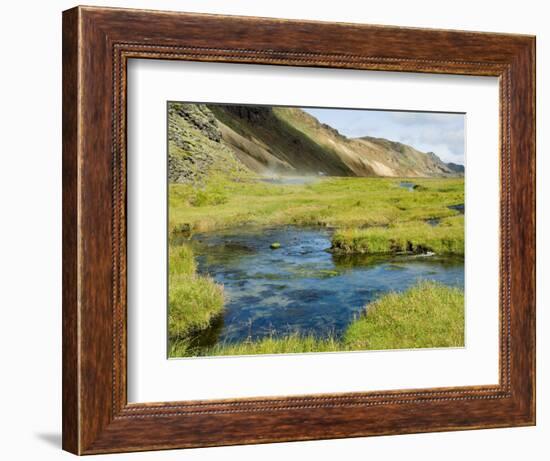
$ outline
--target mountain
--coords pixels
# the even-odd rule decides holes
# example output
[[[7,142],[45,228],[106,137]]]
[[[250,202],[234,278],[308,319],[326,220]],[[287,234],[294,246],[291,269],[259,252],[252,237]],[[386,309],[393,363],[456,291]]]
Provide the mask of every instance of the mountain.
[[[240,161],[253,171],[260,173],[303,174],[322,174],[334,176],[357,176],[344,159],[325,139],[331,134],[329,126],[317,131],[312,130],[310,124],[318,121],[299,109],[261,106],[247,106],[213,105],[209,107],[218,120],[224,141],[231,147]]]
[[[200,181],[211,172],[219,171],[224,172],[231,171],[236,173],[250,171],[236,157],[232,149],[223,140],[219,124],[212,112],[203,104],[188,104],[171,102],[168,106],[168,182],[191,183]]]
[[[429,177],[438,176],[451,176],[455,173],[433,152],[424,153],[408,145],[382,138],[377,138],[367,136],[355,139],[363,143],[368,149],[365,154],[369,157],[370,162],[377,166],[376,172],[381,176]]]
[[[451,162],[450,162],[446,164],[449,169],[458,175],[463,176],[465,172],[465,168],[464,165],[458,164]]]
[[[434,153],[423,153],[407,145],[381,138],[367,137],[349,138],[300,109],[284,107],[169,103],[169,180],[173,182],[184,182],[200,176],[211,169],[222,169],[247,170],[261,174],[352,176],[433,177],[461,175],[457,167],[453,168],[445,163]]]

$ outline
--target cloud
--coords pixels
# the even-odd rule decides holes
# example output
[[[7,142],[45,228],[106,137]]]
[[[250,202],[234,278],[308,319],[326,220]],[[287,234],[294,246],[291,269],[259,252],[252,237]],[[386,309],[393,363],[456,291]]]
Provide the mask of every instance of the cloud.
[[[434,152],[443,160],[447,162],[464,163],[464,114],[390,111],[343,109],[307,109],[303,109],[314,116],[322,122],[330,125],[346,136],[351,137],[371,136],[384,138],[408,144],[423,152]]]

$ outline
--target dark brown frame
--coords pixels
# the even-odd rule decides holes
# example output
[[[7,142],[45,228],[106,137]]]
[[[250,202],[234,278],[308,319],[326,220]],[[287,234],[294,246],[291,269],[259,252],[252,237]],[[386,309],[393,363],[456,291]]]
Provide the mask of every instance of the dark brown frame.
[[[79,7],[63,12],[63,449],[82,454],[424,432],[529,425],[535,424],[535,37],[529,36],[345,24],[86,7]],[[126,398],[126,328],[125,151],[126,63],[131,58],[207,61],[495,76],[500,79],[501,239],[500,315],[500,381],[498,385],[288,397],[255,398],[234,400],[128,404]]]

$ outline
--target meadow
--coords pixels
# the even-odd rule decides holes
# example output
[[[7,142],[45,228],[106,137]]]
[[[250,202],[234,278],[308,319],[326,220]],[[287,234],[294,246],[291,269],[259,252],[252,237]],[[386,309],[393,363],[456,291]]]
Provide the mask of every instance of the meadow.
[[[224,311],[224,288],[208,276],[198,274],[192,250],[185,240],[196,232],[212,232],[243,226],[271,228],[285,225],[329,228],[333,230],[330,250],[336,254],[359,254],[372,255],[413,254],[464,255],[464,217],[456,208],[464,204],[464,178],[424,178],[411,180],[395,178],[310,178],[303,183],[275,184],[243,174],[230,178],[220,175],[211,175],[201,187],[182,184],[169,184],[170,272],[169,277],[169,356],[174,357],[205,355],[236,355],[425,347],[455,347],[464,345],[464,295],[462,290],[433,282],[421,282],[405,291],[390,293],[365,306],[363,313],[348,326],[343,335],[319,337],[297,333],[267,336],[258,340],[196,348],[192,340],[193,335],[206,327]],[[404,181],[412,181],[415,187],[404,187]]]
[[[430,251],[457,254],[464,254],[464,218],[453,207],[464,203],[464,178],[426,179],[415,179],[413,191],[401,186],[403,180],[383,178],[339,178],[313,179],[311,183],[287,185],[272,184],[245,177],[229,180],[220,176],[213,176],[202,188],[181,184],[170,184],[169,193],[170,212],[169,229],[170,233],[212,231],[245,224],[252,224],[260,226],[275,226],[289,224],[303,226],[324,226],[338,229],[333,242],[335,250],[344,252],[385,253],[409,251],[416,252]]]

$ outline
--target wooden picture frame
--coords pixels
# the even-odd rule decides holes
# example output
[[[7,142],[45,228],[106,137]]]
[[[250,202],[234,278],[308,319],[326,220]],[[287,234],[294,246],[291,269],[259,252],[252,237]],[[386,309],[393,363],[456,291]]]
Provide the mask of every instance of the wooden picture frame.
[[[63,449],[76,454],[85,454],[348,437],[535,425],[535,38],[531,36],[347,24],[87,7],[76,7],[63,13]],[[499,385],[248,399],[128,404],[126,396],[126,167],[126,63],[133,58],[226,62],[467,75],[497,76],[500,83],[500,158],[501,162],[500,225],[500,376]]]

